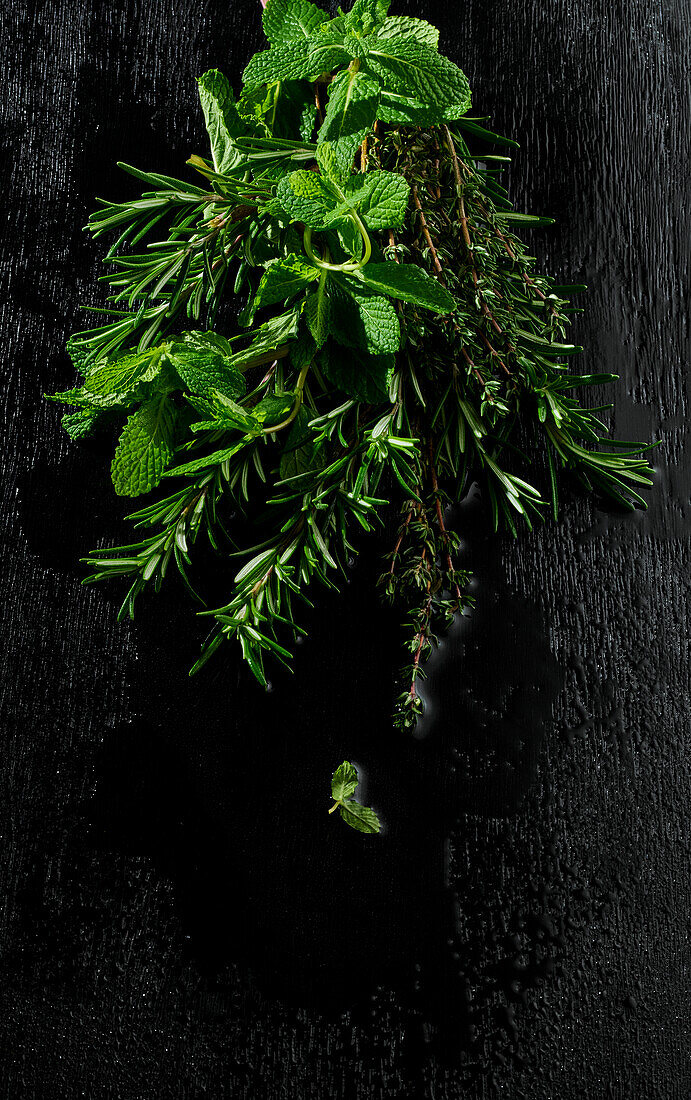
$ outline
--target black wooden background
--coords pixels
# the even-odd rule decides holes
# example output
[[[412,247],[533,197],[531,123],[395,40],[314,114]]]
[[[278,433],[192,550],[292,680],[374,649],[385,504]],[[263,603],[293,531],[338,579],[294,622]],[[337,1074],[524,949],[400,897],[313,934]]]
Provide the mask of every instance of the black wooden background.
[[[466,559],[477,575],[478,611],[455,631],[431,663],[428,717],[415,739],[390,731],[390,676],[398,661],[396,621],[372,603],[376,556],[367,548],[342,598],[320,596],[294,677],[278,675],[268,696],[258,691],[230,652],[195,681],[186,675],[202,635],[179,589],[143,606],[134,626],[116,626],[117,592],[82,588],[78,558],[100,540],[127,535],[109,487],[107,445],[70,446],[43,394],[72,383],[63,341],[81,323],[103,250],[80,232],[95,196],[129,194],[116,159],[177,175],[190,152],[205,150],[194,76],[215,65],[234,75],[261,41],[257,0],[5,0],[2,13],[5,236],[0,262],[10,287],[1,297],[6,439],[2,518],[3,706],[0,807],[0,1083],[5,1100],[299,1098],[684,1098],[691,1096],[689,537],[687,418],[690,3],[686,0],[466,0],[462,4],[401,0],[398,12],[428,16],[441,26],[443,48],[469,74],[476,110],[521,142],[509,180],[518,209],[555,215],[559,223],[535,237],[534,248],[552,274],[590,284],[576,332],[590,369],[619,371],[612,424],[622,438],[662,438],[650,512],[625,517],[567,493],[562,520],[514,543],[489,539],[475,499],[460,509]],[[382,838],[359,837],[326,813],[330,771],[345,756],[357,761],[388,830]]]

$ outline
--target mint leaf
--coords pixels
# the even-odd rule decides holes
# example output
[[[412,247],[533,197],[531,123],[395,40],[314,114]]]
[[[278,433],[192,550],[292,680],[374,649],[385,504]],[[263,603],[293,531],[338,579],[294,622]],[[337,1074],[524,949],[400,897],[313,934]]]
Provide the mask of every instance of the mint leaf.
[[[251,316],[261,307],[287,300],[306,288],[319,276],[319,270],[295,254],[289,255],[273,263],[267,268],[261,280],[252,305]]]
[[[176,467],[166,470],[163,476],[168,477],[187,475],[196,473],[203,469],[213,466],[220,465],[232,457],[247,445],[248,439],[244,437],[231,446]]]
[[[305,304],[305,314],[308,326],[317,347],[321,347],[325,342],[329,334],[331,326],[331,301],[321,287],[319,290],[308,297]]]
[[[276,46],[272,49],[255,54],[250,60],[243,74],[243,83],[250,89],[266,83],[304,78],[315,78],[323,72],[329,72],[349,63],[350,59],[346,51],[340,46],[328,40],[327,36],[316,35],[300,41]]]
[[[266,396],[253,407],[252,412],[257,421],[261,424],[270,426],[279,423],[287,417],[293,409],[295,404],[295,392],[285,392]]]
[[[386,19],[384,23],[375,33],[377,39],[383,40],[404,38],[423,43],[436,49],[439,41],[439,30],[429,23],[421,19],[403,16],[394,16]]]
[[[214,388],[201,396],[197,395],[188,395],[188,401],[197,412],[206,419],[191,424],[189,429],[193,432],[198,432],[206,430],[237,430],[249,435],[257,434],[259,429],[259,422],[252,412],[218,390]]]
[[[377,404],[388,400],[388,392],[391,373],[395,365],[395,358],[393,354],[370,355],[355,348],[342,346],[334,341],[330,341],[321,356],[320,363],[324,376],[334,385],[348,395],[369,404]]]
[[[392,38],[384,41],[372,40],[367,57],[367,67],[380,79],[384,91],[416,100],[428,107],[433,118],[440,121],[458,118],[469,109],[471,101],[470,89],[466,77],[458,67],[431,47],[422,42],[406,38]]]
[[[308,0],[268,0],[263,16],[263,26],[266,37],[272,45],[277,46],[310,38],[327,19],[329,15]]]
[[[86,374],[86,361],[89,357],[89,351],[88,347],[75,341],[71,336],[66,345],[66,351],[70,358],[73,365],[80,375]]]
[[[311,415],[303,405],[300,410],[292,426],[288,436],[281,456],[279,474],[281,479],[291,478],[314,468],[314,461],[315,447],[313,435],[308,425]]]
[[[363,833],[372,834],[380,832],[381,827],[379,819],[372,809],[365,807],[350,797],[354,793],[359,781],[357,770],[352,763],[345,761],[333,773],[331,785],[332,796],[334,803],[328,813],[333,813],[337,808],[343,820],[354,829]]]
[[[370,229],[399,228],[404,222],[410,195],[410,187],[404,177],[396,173],[380,170],[375,170],[351,178],[346,185],[345,192],[347,198],[352,200]]]
[[[385,20],[389,5],[388,0],[384,3],[380,0],[356,0],[352,7],[345,17],[345,27],[351,32],[369,35],[382,26]]]
[[[348,347],[359,348],[375,353],[396,353],[400,348],[400,324],[394,306],[387,298],[375,295],[358,280],[339,274],[333,279],[345,292],[332,297],[332,333],[340,343]]]
[[[241,351],[234,353],[228,360],[229,365],[241,369],[247,369],[251,366],[271,361],[277,351],[285,344],[294,338],[297,334],[300,317],[300,309],[294,308],[285,313],[269,319],[253,332],[251,344]]]
[[[339,805],[339,812],[343,820],[354,829],[365,834],[375,834],[380,832],[381,826],[379,819],[372,809],[363,806],[353,800],[346,800]]]
[[[158,396],[148,401],[129,417],[121,434],[111,466],[112,481],[117,494],[123,496],[135,496],[148,492],[159,484],[164,471],[171,459],[173,451],[174,410],[167,396]]]
[[[65,414],[61,420],[61,425],[73,441],[81,440],[91,435],[101,427],[104,421],[108,419],[106,410],[87,408],[81,408],[74,412]]]
[[[228,358],[216,344],[207,338],[205,333],[188,332],[168,346],[167,357],[185,387],[193,394],[204,395],[209,394],[211,390],[216,390],[228,398],[236,399],[244,395],[246,388],[245,380],[241,373],[228,362]]]
[[[347,181],[351,174],[350,166],[344,166],[331,142],[327,140],[321,140],[317,147],[316,158],[322,175],[339,189]]]
[[[344,169],[350,169],[356,152],[363,139],[372,129],[377,117],[380,89],[379,82],[361,70],[354,72],[349,69],[335,77],[329,88],[329,97],[324,122],[318,134],[318,144],[327,141],[336,146],[336,154]]]
[[[152,381],[161,365],[161,353],[150,349],[142,353],[127,352],[105,361],[98,362],[88,370],[84,383],[84,389],[87,393],[96,395],[125,394],[133,390],[140,380]]]
[[[296,340],[290,345],[289,358],[292,365],[297,372],[301,371],[307,364],[312,362],[316,352],[316,344],[307,326],[302,325]]]
[[[205,72],[198,80],[199,94],[210,142],[213,164],[216,172],[221,173],[229,171],[242,159],[233,139],[246,133],[246,127],[238,113],[231,87],[226,77],[216,69]]]
[[[433,277],[417,265],[392,262],[369,263],[362,269],[358,276],[366,286],[376,292],[432,310],[438,313],[447,313],[456,309],[456,303],[450,293]]]
[[[282,207],[293,220],[301,222],[313,229],[319,229],[324,227],[339,202],[339,198],[332,184],[317,173],[304,170],[298,170],[282,178],[277,190],[277,197]]]
[[[333,773],[331,786],[332,796],[335,801],[341,801],[351,796],[355,791],[359,782],[358,774],[357,770],[352,763],[345,761]]]

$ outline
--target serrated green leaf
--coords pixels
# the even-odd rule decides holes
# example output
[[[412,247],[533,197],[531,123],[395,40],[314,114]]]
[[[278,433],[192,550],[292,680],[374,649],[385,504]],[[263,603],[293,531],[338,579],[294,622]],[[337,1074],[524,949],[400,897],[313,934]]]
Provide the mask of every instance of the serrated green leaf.
[[[167,470],[163,473],[163,477],[188,476],[210,467],[219,465],[231,458],[246,446],[248,442],[247,438],[243,438],[231,446]]]
[[[331,383],[350,396],[369,404],[377,404],[388,400],[389,383],[395,364],[394,354],[371,355],[356,348],[342,346],[334,341],[329,341],[320,358],[320,364],[324,375]]]
[[[301,139],[306,142],[312,142],[317,119],[317,107],[315,102],[310,102],[303,105],[302,111],[300,116],[299,131]]]
[[[350,59],[346,51],[339,45],[329,41],[327,36],[314,35],[307,39],[277,46],[269,50],[255,54],[250,60],[243,74],[243,83],[250,89],[266,83],[270,84],[279,81],[306,78],[315,78],[323,72],[329,72],[349,63]]]
[[[283,208],[293,220],[301,222],[313,229],[320,229],[324,227],[333,211],[339,203],[339,198],[332,184],[319,174],[305,170],[298,170],[282,178],[277,190],[277,197]]]
[[[238,112],[231,87],[226,77],[216,69],[205,72],[198,80],[198,88],[206,126],[209,137],[213,164],[216,172],[223,173],[230,171],[242,158],[233,139],[246,133],[247,129]]]
[[[344,166],[330,141],[322,140],[317,146],[316,157],[322,176],[337,187],[341,188],[351,174],[349,166]]]
[[[300,317],[300,309],[295,308],[269,319],[253,332],[251,344],[241,351],[233,353],[228,361],[230,365],[239,369],[247,369],[254,364],[270,361],[266,358],[293,339],[297,334]]]
[[[357,150],[367,134],[371,131],[377,118],[380,89],[379,82],[361,70],[354,72],[349,69],[335,77],[329,87],[329,97],[323,125],[318,136],[318,144],[327,141],[331,143],[343,170],[350,170]]]
[[[162,353],[150,350],[143,352],[126,352],[105,361],[96,362],[88,371],[84,383],[84,389],[89,393],[97,395],[124,394],[133,389],[146,373],[148,377],[144,380],[152,381],[161,365]]]
[[[345,16],[345,27],[352,32],[367,35],[372,34],[384,24],[389,6],[389,2],[383,2],[383,0],[356,0],[351,9]]]
[[[399,123],[417,127],[430,126],[446,120],[446,113],[439,110],[436,106],[424,103],[414,97],[389,91],[383,91],[380,98],[379,117],[383,123]],[[455,112],[450,112],[456,117]]]
[[[372,809],[363,806],[353,800],[346,800],[339,805],[339,812],[343,820],[354,829],[363,833],[370,834],[379,833],[381,828],[380,821]]]
[[[303,41],[309,39],[328,18],[328,14],[308,0],[268,0],[263,16],[263,26],[266,37],[273,46],[285,45],[295,41]]]
[[[271,394],[265,397],[253,407],[252,412],[257,421],[263,425],[271,425],[280,423],[291,413],[295,404],[295,394],[291,392],[276,394]]]
[[[397,352],[400,347],[400,323],[394,307],[388,299],[374,294],[359,281],[340,274],[333,279],[344,292],[332,296],[332,331],[338,342],[348,347],[360,348],[375,354]]]
[[[172,342],[167,349],[167,358],[190,393],[204,396],[214,389],[231,399],[236,399],[244,395],[246,388],[245,380],[240,372],[230,364],[228,355],[223,352],[214,339],[208,339],[216,334],[188,332],[181,338]]]
[[[315,451],[314,438],[309,426],[310,414],[304,405],[299,411],[289,433],[281,456],[279,474],[281,480],[296,476],[314,468],[314,459]]]
[[[347,200],[351,200],[365,220],[369,229],[400,228],[404,223],[410,195],[410,186],[402,175],[382,170],[374,171],[351,177],[344,189]]]
[[[261,280],[252,305],[250,320],[257,309],[281,301],[287,301],[296,294],[305,289],[319,276],[319,270],[302,258],[294,254],[289,255],[273,263],[267,268]]]
[[[322,286],[320,289],[308,297],[305,304],[305,315],[310,332],[318,348],[322,347],[330,333],[331,325],[331,299],[324,291]]]
[[[289,353],[290,362],[294,369],[299,372],[313,360],[317,349],[316,344],[306,324],[302,324],[300,328],[299,333],[295,341],[291,342]]]
[[[188,395],[188,401],[199,414],[207,419],[190,424],[190,430],[195,433],[203,430],[234,429],[250,435],[258,432],[260,427],[259,422],[250,410],[237,403],[234,399],[216,389],[210,389],[204,396],[194,395]]]
[[[80,375],[86,374],[86,362],[89,357],[89,351],[88,347],[82,344],[76,342],[71,337],[66,344],[66,351],[70,358],[73,365]]]
[[[88,437],[98,430],[108,418],[107,410],[88,408],[81,408],[74,412],[65,414],[61,420],[61,425],[74,442]]]
[[[158,396],[148,401],[128,418],[119,440],[111,466],[112,481],[117,494],[123,496],[136,496],[147,492],[157,486],[173,455],[174,409],[167,396]]]
[[[384,23],[375,33],[376,38],[383,40],[404,38],[423,43],[435,49],[438,47],[439,37],[439,30],[429,23],[421,19],[403,16],[394,16],[386,19]]]
[[[350,797],[355,791],[359,782],[358,774],[357,770],[352,763],[345,761],[333,773],[331,784],[332,796],[335,801],[341,801]]]
[[[139,397],[136,391],[131,391],[123,394],[119,393],[93,394],[81,387],[76,387],[70,390],[44,395],[46,400],[53,402],[76,406],[84,409],[101,410],[123,410],[139,402]]]
[[[449,313],[457,307],[451,294],[442,286],[440,282],[417,265],[390,261],[382,263],[368,263],[358,274],[358,278],[373,291],[432,310],[438,313]]]
[[[454,63],[423,42],[405,38],[393,38],[383,41],[373,40],[367,56],[367,66],[379,79],[385,92],[396,96],[409,97],[426,106],[432,112],[429,121],[442,121],[460,117],[469,109],[471,101],[470,89],[466,77]],[[380,110],[380,118],[385,115]]]

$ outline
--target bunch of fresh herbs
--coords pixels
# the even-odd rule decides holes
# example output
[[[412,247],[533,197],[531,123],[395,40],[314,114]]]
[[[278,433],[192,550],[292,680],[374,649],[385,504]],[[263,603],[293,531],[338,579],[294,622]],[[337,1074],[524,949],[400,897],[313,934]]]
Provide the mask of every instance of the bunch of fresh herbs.
[[[355,533],[372,531],[389,508],[401,516],[381,578],[385,596],[399,605],[407,623],[407,661],[395,710],[396,723],[409,728],[422,712],[418,683],[437,631],[470,603],[467,573],[457,566],[458,535],[446,523],[447,507],[479,480],[495,523],[512,531],[557,507],[557,474],[563,469],[626,507],[644,504],[638,489],[651,483],[642,445],[606,440],[598,409],[584,409],[575,395],[582,387],[611,382],[614,374],[583,375],[569,365],[581,349],[567,342],[570,288],[541,275],[514,229],[548,221],[515,213],[499,180],[505,158],[485,150],[514,144],[468,116],[471,92],[462,70],[438,52],[438,31],[425,20],[388,15],[389,0],[359,0],[332,19],[309,0],[268,0],[262,20],[270,47],[250,58],[237,98],[225,76],[213,69],[198,80],[210,150],[190,157],[198,184],[122,165],[147,188],[134,202],[101,202],[87,225],[93,234],[115,237],[106,257],[108,298],[101,325],[74,334],[68,346],[80,383],[51,399],[71,406],[62,423],[74,440],[115,424],[121,430],[112,463],[113,488],[119,496],[148,498],[130,517],[138,533],[131,544],[91,552],[87,582],[123,578],[129,587],[120,614],[132,616],[140,592],[158,589],[175,569],[194,595],[193,553],[201,533],[227,561],[227,590],[217,606],[200,611],[212,626],[194,672],[226,641],[235,641],[259,683],[267,685],[266,658],[289,664],[291,640],[301,633],[298,605],[310,603],[319,584],[332,587],[356,550]],[[518,430],[544,458],[548,498],[523,476],[531,462],[517,445]],[[356,775],[333,778],[344,819]],[[238,302],[232,324],[218,324],[219,305]]]

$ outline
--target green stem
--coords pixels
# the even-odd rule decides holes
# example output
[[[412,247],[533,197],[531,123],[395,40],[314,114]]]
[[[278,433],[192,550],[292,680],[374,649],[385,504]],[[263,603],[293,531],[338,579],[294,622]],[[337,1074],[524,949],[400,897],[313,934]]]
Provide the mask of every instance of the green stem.
[[[263,434],[268,435],[279,431],[290,425],[297,416],[303,403],[304,392],[304,386],[311,364],[309,361],[302,369],[299,375],[296,386],[296,399],[292,410],[288,417],[278,424],[263,429]]]
[[[324,260],[315,253],[312,247],[312,228],[306,227],[303,240],[306,254],[312,263],[321,270],[334,271],[354,272],[362,269],[370,261],[372,254],[372,244],[367,230],[356,210],[350,211],[350,217],[360,232],[363,242],[364,250],[363,257],[359,260],[352,259],[341,264],[333,264]]]
[[[336,811],[341,803],[337,801],[334,804],[329,810],[328,813],[331,814]]]

